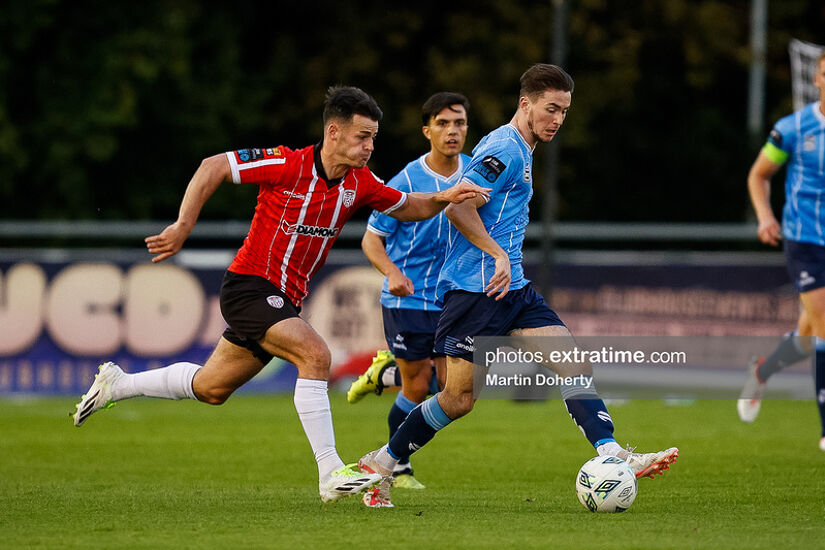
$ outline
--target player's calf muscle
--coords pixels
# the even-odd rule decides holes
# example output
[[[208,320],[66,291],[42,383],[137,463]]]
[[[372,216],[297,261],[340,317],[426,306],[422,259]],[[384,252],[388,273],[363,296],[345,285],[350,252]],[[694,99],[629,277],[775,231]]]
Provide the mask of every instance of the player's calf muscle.
[[[226,402],[230,396],[234,391],[235,388],[230,389],[226,388],[200,388],[193,384],[193,388],[195,395],[201,402],[212,405],[220,405]]]
[[[222,380],[210,375],[210,371],[204,372],[202,371],[196,374],[192,384],[192,388],[196,397],[202,402],[213,405],[220,405],[227,401],[234,391],[251,378],[255,374],[240,377],[240,379]]]

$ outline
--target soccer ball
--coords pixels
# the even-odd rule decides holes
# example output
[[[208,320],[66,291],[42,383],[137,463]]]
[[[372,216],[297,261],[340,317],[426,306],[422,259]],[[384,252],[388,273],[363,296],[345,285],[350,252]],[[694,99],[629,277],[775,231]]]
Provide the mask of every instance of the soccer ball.
[[[607,513],[622,512],[629,508],[635,500],[637,493],[637,482],[634,472],[626,462],[614,456],[598,456],[587,461],[578,472],[576,482],[576,491],[580,502],[591,512]]]

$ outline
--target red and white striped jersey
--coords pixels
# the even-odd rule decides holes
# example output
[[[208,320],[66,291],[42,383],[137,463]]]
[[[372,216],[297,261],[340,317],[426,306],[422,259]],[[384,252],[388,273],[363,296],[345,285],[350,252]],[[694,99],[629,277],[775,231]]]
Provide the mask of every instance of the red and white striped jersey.
[[[367,168],[351,169],[339,181],[327,182],[320,159],[320,145],[293,150],[283,146],[265,149],[243,149],[226,153],[234,182],[255,184],[259,186],[256,206],[249,233],[229,269],[233,273],[262,276],[277,286],[299,307],[307,294],[309,280],[324,263],[328,253],[345,223],[359,207],[366,205],[387,214],[402,206],[407,194],[387,186]]]

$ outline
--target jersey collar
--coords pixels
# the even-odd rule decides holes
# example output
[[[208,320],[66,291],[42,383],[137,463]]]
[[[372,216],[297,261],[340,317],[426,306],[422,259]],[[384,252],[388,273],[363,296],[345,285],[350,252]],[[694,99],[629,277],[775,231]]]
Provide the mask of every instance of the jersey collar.
[[[317,175],[327,183],[328,188],[338,186],[346,176],[332,180],[330,180],[327,176],[321,160],[321,154],[320,154],[323,142],[323,140],[314,145],[313,155],[315,167]]]
[[[825,124],[825,116],[821,111],[820,107],[822,102],[818,101],[813,104],[813,111],[820,124]]]
[[[459,153],[458,160],[458,166],[456,170],[448,176],[444,176],[434,171],[426,162],[426,157],[431,153],[427,152],[418,159],[420,165],[425,172],[426,173],[433,177],[443,181],[450,182],[457,179],[463,172],[464,165],[463,164],[463,156]]]
[[[531,154],[533,153],[537,144],[532,146],[528,144],[517,127],[511,123],[508,123],[507,126],[509,126],[517,137],[520,142],[529,150]]]

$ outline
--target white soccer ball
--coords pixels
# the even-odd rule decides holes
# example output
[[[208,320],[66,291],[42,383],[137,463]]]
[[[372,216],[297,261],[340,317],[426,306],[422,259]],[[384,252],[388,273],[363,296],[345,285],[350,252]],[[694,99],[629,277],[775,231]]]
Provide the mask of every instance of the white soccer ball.
[[[576,491],[580,502],[591,512],[610,513],[625,511],[631,506],[637,496],[637,482],[634,472],[626,462],[614,456],[598,456],[587,461],[578,472],[576,482]]]

